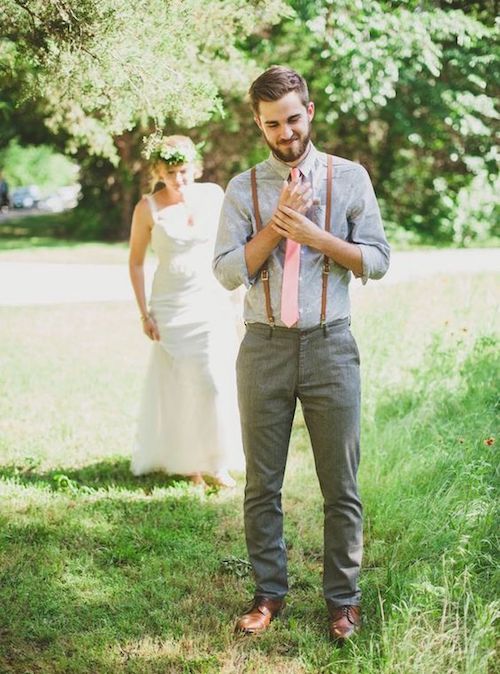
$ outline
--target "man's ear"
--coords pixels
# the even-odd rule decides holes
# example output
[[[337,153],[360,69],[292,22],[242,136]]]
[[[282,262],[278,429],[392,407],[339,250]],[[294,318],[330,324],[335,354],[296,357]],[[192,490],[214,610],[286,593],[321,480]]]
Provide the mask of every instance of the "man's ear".
[[[263,129],[262,124],[258,115],[256,114],[254,114],[254,120],[256,124],[262,132]]]
[[[310,101],[307,106],[307,113],[309,121],[312,121],[313,117],[314,119],[315,110],[315,106],[313,101]]]

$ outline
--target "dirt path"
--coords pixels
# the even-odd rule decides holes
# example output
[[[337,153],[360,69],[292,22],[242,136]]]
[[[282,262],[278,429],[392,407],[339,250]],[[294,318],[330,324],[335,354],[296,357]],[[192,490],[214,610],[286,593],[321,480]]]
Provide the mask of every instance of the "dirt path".
[[[106,264],[67,264],[0,261],[0,305],[11,306],[63,303],[112,301],[129,301],[133,299],[126,265]],[[460,250],[451,249],[410,252],[397,252],[393,254],[390,271],[379,283],[386,284],[400,283],[441,274],[471,274],[485,272],[500,272],[500,248]],[[150,265],[146,268],[146,275],[149,285],[154,267]],[[360,282],[356,282],[352,287],[355,291]]]

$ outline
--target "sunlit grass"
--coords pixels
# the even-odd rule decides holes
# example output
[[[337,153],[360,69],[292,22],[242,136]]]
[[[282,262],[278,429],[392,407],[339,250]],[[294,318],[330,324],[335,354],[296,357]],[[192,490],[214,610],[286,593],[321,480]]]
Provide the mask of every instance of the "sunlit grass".
[[[25,215],[18,211],[11,211],[10,217],[0,219],[0,261],[87,263],[125,263],[127,258],[127,242],[110,243],[81,241],[70,236],[75,224],[75,211],[68,211],[54,214],[44,213],[37,213]]]
[[[494,335],[498,330],[494,276],[448,277],[387,288],[373,284],[355,294],[353,328],[361,347],[364,385],[363,458],[360,479],[365,509],[365,556],[363,577],[365,627],[356,644],[337,652],[327,640],[325,609],[321,595],[322,539],[322,508],[306,433],[299,414],[293,437],[284,491],[291,588],[287,611],[268,633],[255,640],[235,639],[232,624],[252,592],[252,582],[246,571],[241,509],[242,477],[235,492],[203,494],[178,480],[159,475],[133,478],[127,465],[148,345],[141,333],[132,304],[85,305],[0,309],[0,640],[0,672],[33,672],[242,673],[488,674],[494,671],[495,560],[493,479],[498,439],[495,414],[498,372]]]
[[[74,242],[62,239],[54,239],[43,237],[30,237],[21,241],[26,245],[20,245],[17,239],[0,239],[0,262],[63,263],[70,264],[74,263],[85,264],[126,264],[128,257],[128,245],[124,243],[92,243]]]

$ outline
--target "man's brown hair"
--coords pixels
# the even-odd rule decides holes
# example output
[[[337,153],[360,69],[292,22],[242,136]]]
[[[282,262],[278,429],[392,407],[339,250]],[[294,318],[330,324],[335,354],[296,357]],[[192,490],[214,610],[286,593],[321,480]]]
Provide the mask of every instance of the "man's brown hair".
[[[305,81],[298,73],[291,69],[284,66],[272,66],[260,75],[251,85],[249,92],[252,108],[255,114],[259,115],[259,105],[260,101],[276,101],[293,91],[297,92],[304,106],[307,106],[309,99],[308,87]]]

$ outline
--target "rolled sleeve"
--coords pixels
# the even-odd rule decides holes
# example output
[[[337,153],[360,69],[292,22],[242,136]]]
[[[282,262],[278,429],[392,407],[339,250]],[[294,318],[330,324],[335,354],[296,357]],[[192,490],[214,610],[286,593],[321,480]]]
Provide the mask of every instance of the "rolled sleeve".
[[[233,290],[243,284],[248,288],[253,284],[254,278],[249,278],[245,257],[245,246],[247,242],[253,235],[253,230],[251,210],[247,206],[245,197],[249,187],[241,184],[244,174],[232,180],[228,185],[222,206],[214,252],[213,271],[216,278],[226,289]]]
[[[360,165],[353,185],[352,198],[348,215],[350,230],[349,240],[360,247],[362,258],[362,283],[366,284],[369,279],[381,279],[389,268],[390,258],[390,248],[386,238],[376,197],[368,172]]]
[[[243,245],[228,251],[218,256],[216,247],[216,255],[214,261],[213,268],[215,276],[220,283],[228,290],[233,290],[243,284],[248,288],[251,284],[247,270],[245,258],[245,249]]]

